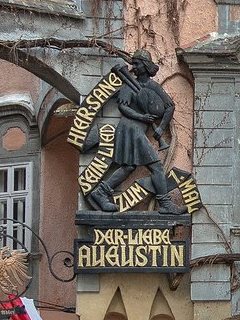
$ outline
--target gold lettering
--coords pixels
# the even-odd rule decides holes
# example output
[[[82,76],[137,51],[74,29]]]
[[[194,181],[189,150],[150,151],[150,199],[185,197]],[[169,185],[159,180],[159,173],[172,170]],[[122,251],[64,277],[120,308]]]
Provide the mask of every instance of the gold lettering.
[[[130,187],[130,188],[139,199],[139,200],[143,200],[142,199],[141,195],[140,197],[141,191],[144,195],[148,195],[148,192],[142,187],[137,183],[135,183],[135,184]]]
[[[159,252],[160,247],[158,246],[149,246],[149,252],[151,255],[152,265],[153,267],[157,267],[157,252]]]
[[[162,242],[162,234],[161,230],[157,229],[153,229],[153,244],[156,245],[160,245]]]
[[[99,245],[103,243],[104,241],[104,234],[101,230],[97,229],[94,229],[95,240],[94,245]]]
[[[128,204],[123,195],[125,193],[122,193],[113,197],[114,203],[118,205],[119,207],[119,211],[122,212],[123,212],[130,208],[129,204]]]
[[[90,248],[88,246],[84,245],[83,246],[79,248],[79,259],[78,266],[81,267],[89,267],[91,266],[90,257]]]
[[[134,201],[134,204],[133,205],[137,204],[143,199],[138,193],[134,193],[132,189],[132,187],[131,187],[127,190],[128,192],[132,197]]]
[[[152,231],[154,230],[148,229],[143,232],[143,236],[142,237],[144,242],[149,245],[152,244],[153,244],[152,239]]]
[[[183,249],[184,249],[183,245],[179,245],[178,248],[174,245],[172,245],[170,246],[171,254],[171,266],[176,266],[176,259],[178,263],[178,266],[182,266],[184,265],[183,262],[184,255],[183,254]]]
[[[168,250],[169,246],[167,245],[162,245],[163,250],[162,259],[163,257],[162,265],[163,267],[167,267],[168,265]]]
[[[126,248],[127,250],[126,246],[121,246],[122,252],[122,258],[121,265],[122,267],[126,266],[133,267],[134,265],[133,257],[133,253],[134,247],[130,245],[129,247],[128,245],[128,258],[127,260],[126,253]]]
[[[178,178],[173,169],[171,170],[170,171],[168,177],[169,178],[172,176],[177,183],[178,184],[181,182]]]
[[[184,182],[179,185],[179,188],[184,188],[184,190],[181,190],[182,194],[184,194],[195,188],[196,188],[196,184],[194,182],[193,178],[190,179]]]
[[[100,88],[109,95],[110,95],[112,90],[114,92],[117,90],[104,79],[99,85]]]
[[[109,97],[105,92],[98,88],[97,88],[93,90],[93,95],[102,103],[104,103],[107,99]],[[106,99],[103,99],[104,98]]]
[[[79,176],[78,181],[80,187],[84,195],[90,191],[91,191],[92,187],[90,183],[87,182],[83,176]]]
[[[143,245],[143,229],[138,229],[138,243],[139,245]]]
[[[93,184],[97,183],[100,179],[98,176],[96,176],[94,172],[93,173],[90,167],[87,167],[84,172],[85,177],[86,181]]]
[[[97,175],[95,176],[98,176],[100,178],[104,175],[95,168],[96,166],[96,164],[94,162],[95,158],[94,158],[88,167],[88,169],[89,169]]]
[[[192,191],[183,195],[184,201],[187,204],[196,200],[199,199],[199,194],[198,192],[194,190],[195,191]]]
[[[112,148],[105,148],[105,149],[107,152],[100,150],[99,149],[98,154],[100,154],[109,158],[112,158],[113,157],[114,149]]]
[[[71,130],[72,131],[75,133],[77,133],[79,137],[80,138],[84,141],[87,134],[87,132],[86,131],[82,131],[74,127],[72,127]]]
[[[148,195],[148,192],[139,185],[136,183],[124,192],[119,195],[115,196],[114,197],[114,201],[119,207],[119,211],[122,212],[123,212],[134,206],[140,202],[138,201],[143,199],[142,198],[139,193],[143,192],[145,194],[143,195]]]
[[[101,105],[99,101],[95,100],[93,96],[91,95],[90,95],[86,98],[86,102],[88,103],[89,106],[90,104],[89,108],[90,110],[94,110],[96,113],[101,107]]]
[[[100,142],[99,146],[102,147],[114,147],[114,143],[110,143]]]
[[[68,142],[73,144],[80,148],[81,149],[83,145],[83,142],[86,136],[86,132],[83,132],[79,130],[74,127],[71,127],[69,134],[69,137],[67,139]]]
[[[116,74],[112,72],[112,73],[109,74],[109,83],[113,86],[118,87],[122,85],[122,81]]]
[[[192,202],[189,204],[187,204],[188,213],[191,213],[196,211],[200,209],[198,207],[194,208],[193,206],[199,203],[201,203],[201,201],[199,200],[195,200],[197,201]]]
[[[76,116],[74,120],[74,124],[77,129],[82,130],[86,130],[90,125],[91,124],[87,121],[81,119]]]
[[[138,231],[135,235],[135,239],[133,236],[133,231],[132,229],[128,229],[128,244],[130,245],[139,244],[138,241]]]
[[[123,194],[123,198],[124,196],[125,198],[128,203],[130,207],[132,207],[138,203],[138,200],[131,191],[130,192],[128,188]],[[133,197],[132,200],[129,196],[129,195]]]
[[[93,244],[92,249],[92,266],[95,267],[99,266],[104,267],[105,267],[105,260],[104,256],[105,250],[105,246],[94,246]],[[97,258],[97,248],[101,249],[100,250],[99,254],[99,258]]]
[[[122,231],[124,230],[119,229],[115,229],[115,239],[114,244],[116,245],[120,244],[124,245],[125,243],[123,239],[124,232]]]
[[[78,109],[76,114],[81,117],[90,122],[92,122],[93,119],[96,113],[95,112],[91,112],[85,107],[81,107]]]
[[[107,124],[103,125],[100,129],[100,133],[109,133],[111,134],[115,132],[115,127],[113,125],[109,124]]]
[[[105,172],[108,167],[108,164],[107,164],[98,158],[96,156],[93,160],[95,161],[93,163],[92,161],[92,166],[93,166],[99,171],[102,173],[106,173]]]
[[[171,244],[170,240],[169,235],[170,230],[169,229],[165,229],[162,233],[162,239],[164,244]]]
[[[145,255],[146,254],[147,250],[147,246],[138,246],[136,249],[135,266],[143,267],[147,264],[148,260],[146,256],[140,251],[144,251]]]
[[[103,141],[108,143],[113,141],[114,139],[114,133],[106,134],[108,133],[100,133],[101,140],[103,140]],[[101,146],[101,143],[100,144]]]
[[[118,247],[119,246],[111,246],[107,251],[105,255],[107,262],[112,266],[120,266],[119,262]]]
[[[109,125],[104,125],[106,126],[101,127],[100,132],[100,141],[101,139],[99,146],[100,148],[105,146],[107,147],[111,146],[113,148],[106,148],[105,151],[100,149],[98,153],[104,156],[111,158],[113,157],[114,149],[113,150],[114,144],[112,141],[114,141],[114,137],[115,129],[114,127]]]
[[[110,245],[114,244],[113,233],[113,229],[108,229],[105,234],[105,239],[106,243]]]

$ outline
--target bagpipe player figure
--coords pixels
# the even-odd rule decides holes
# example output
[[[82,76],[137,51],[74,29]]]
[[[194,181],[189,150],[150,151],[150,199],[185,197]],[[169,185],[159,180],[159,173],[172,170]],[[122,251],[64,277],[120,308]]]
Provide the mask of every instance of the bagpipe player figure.
[[[120,166],[108,179],[101,182],[97,188],[91,193],[91,197],[103,211],[113,212],[118,211],[118,207],[113,201],[112,195],[115,188],[119,185],[139,166],[146,166],[151,173],[151,181],[154,188],[159,207],[159,214],[172,214],[177,215],[187,212],[185,205],[180,207],[173,203],[170,195],[167,191],[167,183],[162,164],[156,151],[146,135],[150,125],[154,130],[153,138],[162,144],[162,136],[172,119],[175,107],[174,103],[170,97],[157,82],[151,79],[158,72],[159,68],[152,60],[150,53],[146,50],[141,49],[134,52],[132,59],[132,71],[136,77],[135,79],[131,77],[130,72],[125,73],[125,84],[120,90],[118,96],[118,106],[122,116],[117,126],[115,134],[115,144],[113,161]],[[158,126],[154,123],[157,119],[161,122]],[[166,144],[164,146],[160,149],[166,148]]]

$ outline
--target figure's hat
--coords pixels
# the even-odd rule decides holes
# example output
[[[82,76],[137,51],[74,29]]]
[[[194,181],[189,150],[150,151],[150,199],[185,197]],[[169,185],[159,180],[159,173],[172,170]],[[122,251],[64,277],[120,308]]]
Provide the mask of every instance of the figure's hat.
[[[144,49],[139,49],[135,51],[132,57],[132,58],[148,61],[152,62],[152,58],[150,52]]]

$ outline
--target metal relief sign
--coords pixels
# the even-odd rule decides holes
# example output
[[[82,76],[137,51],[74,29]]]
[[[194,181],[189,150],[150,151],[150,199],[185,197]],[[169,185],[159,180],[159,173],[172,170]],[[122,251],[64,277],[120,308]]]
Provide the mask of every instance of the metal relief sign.
[[[182,273],[188,271],[189,251],[189,245],[188,240],[181,240],[171,239],[171,230],[167,228],[165,229],[151,228],[147,229],[137,228],[119,229],[115,228],[103,229],[94,228],[92,231],[92,238],[87,240],[75,240],[75,273],[123,272],[155,272],[170,273],[168,272]]]
[[[76,224],[87,226],[88,234],[82,239],[76,239],[74,247],[74,261],[75,273],[135,272],[185,273],[189,271],[190,214],[198,211],[202,206],[200,194],[192,174],[174,167],[166,174],[157,151],[148,136],[153,132],[153,138],[157,140],[161,151],[169,147],[169,143],[164,142],[163,135],[172,120],[175,106],[171,98],[158,83],[151,79],[159,68],[152,62],[149,53],[144,50],[136,50],[131,71],[127,66],[116,66],[104,77],[100,81],[85,99],[77,111],[67,141],[83,153],[87,153],[90,149],[94,156],[78,177],[79,186],[89,209],[79,211]],[[121,116],[115,125],[108,123],[108,119],[99,119],[99,113],[108,102],[112,108],[118,107]],[[146,167],[149,171],[149,175],[131,182],[123,191],[122,187],[123,183],[140,165]],[[178,189],[182,197],[182,206],[174,203],[171,190]],[[146,204],[148,199],[152,199],[147,211],[131,211],[134,207],[142,203]],[[168,133],[164,136],[170,140]],[[114,98],[117,102],[112,104]]]
[[[92,197],[93,191],[99,187],[110,167],[114,161],[114,154],[116,151],[116,138],[118,127],[111,124],[94,124],[97,114],[104,106],[124,85],[136,85],[136,81],[129,77],[124,67],[122,71],[113,68],[94,88],[85,99],[76,113],[67,141],[79,149],[80,152],[84,153],[97,145],[98,149],[94,157],[83,172],[80,175],[78,179],[80,189],[87,202],[96,210],[102,209],[100,201],[96,202]],[[191,214],[199,210],[202,206],[200,195],[196,184],[191,174],[177,168],[172,168],[166,176],[167,192],[177,188],[179,189],[187,212]],[[157,194],[151,180],[151,176],[147,176],[133,182],[127,189],[122,192],[114,192],[112,195],[112,203],[119,212],[125,212],[133,208],[147,198]],[[104,201],[110,201],[106,195]]]

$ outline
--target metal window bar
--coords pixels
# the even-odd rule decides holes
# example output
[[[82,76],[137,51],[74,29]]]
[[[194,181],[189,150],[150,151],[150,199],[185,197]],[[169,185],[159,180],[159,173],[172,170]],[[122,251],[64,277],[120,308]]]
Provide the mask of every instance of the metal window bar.
[[[22,164],[11,164],[0,167],[0,218],[7,218],[14,219],[23,223],[27,223],[31,227],[31,219],[32,221],[31,212],[32,204],[31,200],[32,182],[32,163],[26,163]],[[1,223],[1,225],[6,231],[6,233],[13,237],[18,239],[22,243],[30,250],[31,248],[31,233],[22,226],[22,225],[14,223],[11,220],[6,223]],[[11,248],[18,249],[19,245],[10,237],[3,239],[2,245],[7,245]]]

